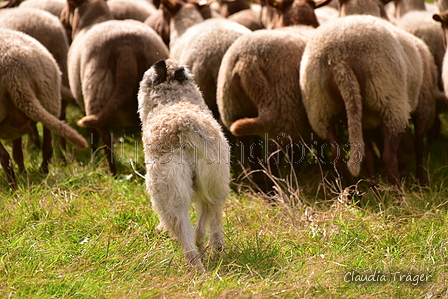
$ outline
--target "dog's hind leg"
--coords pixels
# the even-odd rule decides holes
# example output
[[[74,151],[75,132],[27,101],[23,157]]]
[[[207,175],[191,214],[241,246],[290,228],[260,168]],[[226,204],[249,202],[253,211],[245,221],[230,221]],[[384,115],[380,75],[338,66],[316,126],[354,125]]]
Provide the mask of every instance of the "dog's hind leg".
[[[198,200],[197,205],[198,221],[196,229],[196,244],[201,249],[205,241],[206,226],[210,225],[210,245],[216,250],[221,251],[224,246],[224,242],[222,222],[222,211],[228,192],[229,185],[228,176],[225,171],[221,171],[221,169],[214,169],[200,168],[199,173],[203,179],[198,183]]]
[[[169,163],[161,164],[155,163],[148,168],[147,184],[149,193],[151,194],[153,206],[158,213],[161,224],[160,226],[169,231],[179,242],[187,261],[199,271],[204,273],[205,269],[202,263],[200,254],[194,241],[194,232],[190,221],[189,212],[192,200],[193,190],[191,169],[188,167],[187,163],[179,164],[177,160],[170,160]]]
[[[196,206],[197,213],[197,217],[198,219],[195,232],[196,234],[196,247],[197,245],[199,251],[202,252],[204,251],[205,238],[206,232],[206,228],[207,224],[209,221],[210,213],[210,209],[209,205],[204,203],[204,202],[201,197],[198,201],[198,202]]]

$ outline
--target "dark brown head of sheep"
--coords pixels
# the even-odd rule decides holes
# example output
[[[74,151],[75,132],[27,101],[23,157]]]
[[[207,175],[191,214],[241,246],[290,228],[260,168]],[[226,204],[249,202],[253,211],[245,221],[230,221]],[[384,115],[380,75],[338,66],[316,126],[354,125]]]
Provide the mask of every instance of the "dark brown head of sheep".
[[[77,33],[79,28],[83,28],[90,25],[98,22],[97,19],[102,18],[104,22],[104,20],[109,20],[113,19],[112,13],[110,11],[105,0],[67,0],[66,6],[61,13],[60,19],[66,30],[69,36],[71,36],[73,40]],[[77,8],[77,13],[74,12]]]
[[[435,15],[434,13],[433,18],[434,20],[440,22],[443,32],[443,40],[446,47],[447,43],[447,39],[448,23],[448,10],[447,10]]]
[[[331,0],[321,0],[317,1],[311,0],[285,0],[281,1],[275,0],[267,0],[268,4],[273,7],[280,11],[282,18],[279,23],[280,24],[275,24],[272,28],[282,27],[296,25],[307,25],[315,27],[315,28],[319,26],[314,10],[327,4],[331,2]]]

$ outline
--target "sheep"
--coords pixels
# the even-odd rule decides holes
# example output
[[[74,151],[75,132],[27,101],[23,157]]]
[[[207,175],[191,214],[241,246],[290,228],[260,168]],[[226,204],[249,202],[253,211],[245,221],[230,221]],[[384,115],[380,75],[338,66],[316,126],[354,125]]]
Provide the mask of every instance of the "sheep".
[[[363,130],[383,127],[384,147],[382,157],[385,164],[389,182],[400,187],[401,181],[397,159],[397,152],[401,138],[412,114],[414,116],[416,131],[416,141],[423,141],[422,133],[432,121],[435,107],[433,96],[425,97],[428,90],[432,95],[436,93],[435,67],[428,48],[421,40],[410,34],[379,18],[371,16],[346,16],[321,25],[307,44],[301,61],[300,78],[304,105],[312,128],[322,138],[329,139],[338,169],[347,178],[351,175],[358,176],[360,172],[360,164],[366,154],[366,162],[372,159],[370,149],[364,143]],[[350,144],[350,156],[346,165],[340,149],[335,125],[346,118],[348,125],[348,137]],[[422,145],[418,145],[416,155],[418,161],[420,160]],[[369,173],[373,169],[368,165]],[[422,168],[419,161],[417,167]]]
[[[446,37],[448,25],[448,11],[445,11],[438,14],[434,14],[433,17],[434,20],[441,23],[441,25],[443,36],[443,40],[445,47],[447,43],[447,37]],[[448,98],[448,51],[446,51],[443,58],[441,70],[442,70],[441,77],[441,82],[443,85],[443,90]]]
[[[316,11],[314,11],[315,14],[319,24],[321,24],[333,19],[337,18],[339,16],[339,12],[338,9],[335,8],[328,5],[327,5],[314,10]],[[333,2],[332,0],[330,3]]]
[[[221,63],[218,77],[217,100],[219,111],[223,124],[243,145],[245,150],[249,150],[248,144],[258,144],[262,141],[253,138],[261,138],[265,141],[265,135],[274,138],[283,135],[289,135],[295,143],[302,138],[309,138],[311,130],[307,120],[305,111],[301,102],[299,79],[300,58],[303,52],[308,36],[313,34],[314,28],[319,25],[314,13],[314,8],[326,5],[330,1],[268,1],[268,5],[276,9],[282,16],[281,21],[275,26],[287,26],[271,30],[261,30],[242,36],[229,47]],[[255,171],[252,176],[254,183],[264,191],[270,190],[270,182],[265,182],[263,175]],[[249,155],[256,156],[252,153],[245,153],[243,159],[247,161],[252,170],[259,168],[257,157],[245,158]],[[265,145],[265,154],[272,151]],[[292,26],[300,23],[303,26]],[[279,162],[272,159],[268,162]],[[276,167],[270,169],[276,171]]]
[[[156,32],[141,22],[133,20],[113,20],[105,0],[70,0],[65,10],[61,15],[62,21],[73,28],[73,41],[68,54],[68,65],[70,88],[79,106],[85,110],[86,116],[77,122],[79,126],[86,127],[93,129],[94,138],[100,137],[106,146],[105,151],[108,161],[110,175],[116,175],[116,168],[113,162],[112,141],[110,133],[110,126],[134,126],[139,124],[137,112],[137,98],[138,84],[144,73],[154,62],[164,58],[168,58],[168,49]]]
[[[261,9],[258,11],[254,9],[245,9],[230,15],[227,19],[240,24],[246,27],[252,31],[253,31],[265,28],[261,22]]]
[[[66,138],[78,148],[87,148],[87,142],[73,129],[63,122],[57,119],[60,112],[61,101],[60,96],[60,72],[57,64],[50,52],[41,44],[33,38],[23,33],[5,28],[0,28],[0,86],[0,139],[16,140],[28,132],[32,122],[41,122],[44,127],[43,158],[41,166],[42,171],[48,171],[48,163],[52,155],[50,130]],[[0,143],[0,161],[7,174],[8,184],[15,189],[15,177],[10,157],[4,147]],[[17,162],[21,171],[24,169],[23,161],[17,161],[17,156],[14,152],[14,157]],[[15,150],[19,150],[21,155],[21,149],[15,148]]]
[[[245,0],[223,0],[219,2],[221,6],[220,10],[220,14],[224,17],[227,18],[231,15],[246,9],[251,9],[251,6],[249,1]]]
[[[281,1],[273,0],[267,0],[267,3],[279,11],[281,15],[281,19],[270,27],[275,28],[280,28],[293,25],[307,25],[311,26],[315,28],[319,26],[314,10],[318,8],[322,7],[328,4],[332,0],[321,0],[317,1],[311,0],[285,0]]]
[[[67,69],[67,55],[69,47],[68,40],[64,28],[58,18],[46,11],[40,9],[16,7],[5,10],[0,10],[0,27],[7,28],[20,31],[33,37],[43,44],[50,52],[56,60],[61,71],[61,93],[62,101],[60,117],[61,121],[65,119],[65,110],[67,103],[75,103],[74,99],[69,87]],[[30,136],[37,148],[40,142],[38,136],[37,129],[35,128]],[[65,140],[60,140],[61,147],[65,149]],[[63,160],[63,155],[59,157]]]
[[[291,138],[292,144],[298,144],[302,137],[307,141],[311,136],[311,130],[301,98],[299,79],[300,62],[307,38],[302,34],[304,29],[293,26],[288,31],[280,29],[270,30],[259,30],[241,37],[230,46],[223,58],[218,74],[217,101],[219,111],[223,124],[242,143],[240,163],[248,165],[252,171],[251,179],[256,186],[265,192],[270,191],[272,182],[266,181],[264,175],[256,170],[260,168],[259,162],[269,165],[274,175],[278,175],[277,167],[271,167],[280,160],[268,159],[268,154],[274,152],[273,145],[267,140],[274,139],[282,143],[278,138],[283,136]],[[265,155],[262,158],[261,146]]]
[[[146,186],[153,205],[160,218],[159,228],[167,230],[175,236],[181,244],[186,260],[200,272],[206,271],[199,256],[204,250],[206,226],[211,225],[210,245],[220,251],[224,245],[222,226],[222,209],[230,189],[229,148],[220,126],[205,103],[190,71],[173,59],[157,61],[143,76],[138,94],[139,114],[141,118],[146,169]],[[198,222],[194,234],[189,219],[189,207],[195,202],[198,215]]]
[[[119,20],[132,19],[137,20],[143,22],[152,14],[157,11],[154,5],[146,1],[140,0],[128,1],[130,0],[108,0],[107,3],[109,8],[113,15],[115,19]]]
[[[425,1],[419,0],[396,0],[395,2],[394,0],[395,8],[395,18],[398,19],[402,17],[407,13],[411,11],[426,11]]]
[[[439,0],[435,1],[439,13],[443,13],[444,11],[448,10],[448,1],[446,0]]]
[[[171,15],[170,31],[170,58],[176,59],[179,63],[188,65],[195,77],[195,81],[204,95],[205,102],[212,111],[214,116],[219,120],[219,114],[216,102],[216,90],[218,73],[222,58],[228,48],[236,39],[245,34],[252,33],[249,29],[237,23],[224,19],[213,18],[204,21],[194,4],[186,3],[176,0],[163,0],[162,2]]]
[[[60,15],[65,6],[65,1],[63,0],[27,0],[20,3],[19,7],[24,8],[34,8],[44,10],[50,13],[59,18]]]
[[[306,132],[307,124],[306,114],[301,101],[299,79],[300,59],[303,53],[307,39],[300,34],[278,30],[259,30],[250,34],[241,37],[231,45],[224,56],[219,70],[217,94],[217,102],[222,121],[234,136],[258,135],[263,138],[266,133],[271,136],[277,136],[281,133],[286,133],[296,139]]]
[[[170,23],[171,15],[168,10],[164,8],[163,3],[161,6],[159,0],[154,3],[159,9],[154,13],[143,22],[152,28],[160,35],[167,46],[171,45],[170,44]],[[210,1],[199,1],[193,0],[191,1],[186,1],[193,3],[201,14],[203,19],[207,19],[219,16],[216,12],[211,9],[210,5],[215,2],[210,3]]]
[[[220,2],[220,13],[223,17],[238,23],[248,28],[253,31],[256,30],[263,29],[264,27],[261,21],[261,7],[258,5],[251,5],[250,1],[244,0],[224,0]]]
[[[428,46],[434,58],[438,70],[439,78],[441,78],[441,73],[443,57],[445,53],[445,46],[443,40],[443,33],[438,22],[432,19],[433,13],[423,10],[408,10],[408,11],[395,20],[395,24],[399,27],[409,32],[422,39]],[[399,12],[404,9],[399,10],[401,2],[410,2],[405,0],[395,1]],[[441,82],[440,83],[439,87],[443,89]]]
[[[384,1],[380,0],[339,0],[339,16],[341,17],[349,15],[360,14],[367,15],[371,15],[375,16],[389,20],[388,16],[385,9],[384,4],[391,0]]]
[[[46,11],[38,9],[17,7],[4,10],[0,10],[0,27],[7,28],[20,31],[33,37],[43,44],[50,52],[56,60],[62,73],[61,82],[62,82],[61,91],[62,99],[69,102],[74,102],[74,98],[70,91],[67,72],[67,56],[69,45],[64,28],[58,18]]]

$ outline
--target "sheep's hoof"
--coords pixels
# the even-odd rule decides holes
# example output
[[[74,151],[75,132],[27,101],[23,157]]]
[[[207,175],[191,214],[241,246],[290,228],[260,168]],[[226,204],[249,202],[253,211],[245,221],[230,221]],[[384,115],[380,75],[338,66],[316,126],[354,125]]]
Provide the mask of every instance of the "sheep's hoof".
[[[81,127],[93,128],[98,126],[98,119],[97,115],[89,115],[84,117],[77,122],[77,124]]]

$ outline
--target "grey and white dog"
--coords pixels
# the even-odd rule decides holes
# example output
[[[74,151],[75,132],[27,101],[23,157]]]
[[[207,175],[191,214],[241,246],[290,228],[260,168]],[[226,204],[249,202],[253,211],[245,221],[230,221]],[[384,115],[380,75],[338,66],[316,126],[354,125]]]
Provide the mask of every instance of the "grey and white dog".
[[[230,176],[229,147],[220,126],[205,103],[190,71],[172,59],[158,61],[145,73],[141,82],[138,96],[140,117],[142,124],[146,169],[147,169],[146,180],[147,191],[151,196],[152,204],[159,216],[161,229],[166,229],[178,239],[188,262],[201,272],[205,270],[199,254],[204,250],[206,226],[210,226],[210,245],[219,251],[224,245],[222,225],[222,209],[229,191]],[[189,208],[195,201],[198,221],[195,232],[190,222]]]

